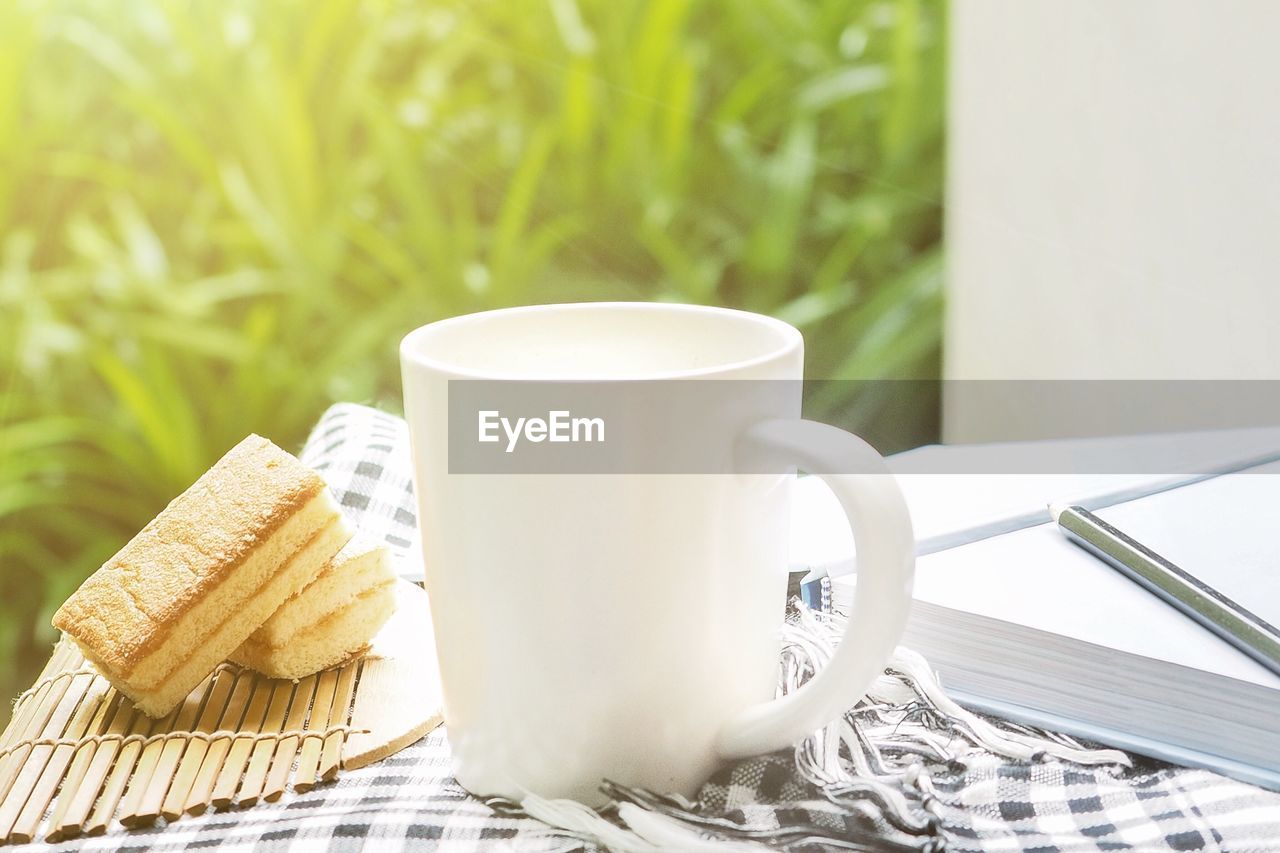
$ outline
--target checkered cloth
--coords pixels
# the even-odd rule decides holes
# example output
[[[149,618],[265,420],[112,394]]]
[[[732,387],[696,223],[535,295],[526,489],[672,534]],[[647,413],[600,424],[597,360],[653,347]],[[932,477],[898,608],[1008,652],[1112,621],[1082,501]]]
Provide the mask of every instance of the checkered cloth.
[[[482,802],[468,795],[450,777],[447,735],[441,728],[390,759],[341,775],[336,782],[242,811],[211,813],[159,826],[56,846],[30,845],[51,850],[171,850],[206,847],[302,851],[359,850],[372,843],[443,850],[594,851],[607,847],[623,851],[784,849],[792,851],[866,850],[1043,851],[1143,850],[1280,851],[1280,796],[1205,771],[1181,769],[1083,745],[1065,737],[980,717],[962,709],[944,695],[921,658],[901,649],[866,701],[799,747],[731,764],[707,782],[695,803],[607,784],[616,804],[601,814],[562,801]],[[347,515],[367,532],[385,539],[410,575],[419,564],[407,434],[402,420],[365,407],[343,404],[330,408],[313,432],[301,457],[325,476]],[[792,690],[823,664],[839,632],[838,618],[800,608],[784,630],[783,690]]]

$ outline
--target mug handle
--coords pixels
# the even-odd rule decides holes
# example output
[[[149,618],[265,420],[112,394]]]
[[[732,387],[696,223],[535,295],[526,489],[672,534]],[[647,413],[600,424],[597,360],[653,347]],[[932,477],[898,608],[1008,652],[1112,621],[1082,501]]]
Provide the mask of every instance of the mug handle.
[[[878,452],[859,437],[829,425],[807,420],[769,420],[749,428],[738,441],[737,457],[749,462],[748,470],[783,470],[792,465],[822,478],[837,496],[849,520],[856,544],[857,584],[852,611],[843,636],[830,661],[796,692],[748,707],[722,725],[716,741],[717,752],[725,759],[745,758],[790,746],[841,716],[864,696],[888,661],[904,631],[911,600],[915,561],[914,539],[909,513],[899,486]]]

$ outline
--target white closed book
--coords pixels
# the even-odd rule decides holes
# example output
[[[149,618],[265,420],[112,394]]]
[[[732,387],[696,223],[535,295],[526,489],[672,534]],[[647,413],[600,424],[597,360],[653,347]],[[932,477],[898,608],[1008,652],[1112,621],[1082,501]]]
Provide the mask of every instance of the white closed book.
[[[903,643],[927,656],[950,694],[970,707],[1182,764],[1206,767],[1251,782],[1280,790],[1280,677],[1070,541],[1052,524],[1033,520],[1022,528],[924,554],[918,558],[913,611]],[[1094,500],[1095,514],[1274,625],[1280,618],[1280,462],[1181,484],[1152,481],[1156,493],[1106,505]],[[844,610],[855,592],[856,576],[846,575],[829,582],[833,609]],[[797,501],[818,515],[828,499],[815,484],[804,483]],[[1038,487],[1028,478],[1018,488],[1044,491],[1043,504],[1055,499],[1051,478]],[[955,475],[948,489],[962,487],[964,477]]]

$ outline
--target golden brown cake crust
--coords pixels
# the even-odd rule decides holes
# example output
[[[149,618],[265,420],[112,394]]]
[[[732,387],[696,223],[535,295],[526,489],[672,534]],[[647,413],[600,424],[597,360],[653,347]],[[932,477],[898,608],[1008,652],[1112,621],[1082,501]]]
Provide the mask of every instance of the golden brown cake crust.
[[[316,497],[325,487],[319,476],[265,438],[251,434],[228,452],[219,462],[174,500],[113,557],[81,585],[56,613],[52,622],[109,669],[124,677],[155,647],[191,606],[232,572],[297,510]]]

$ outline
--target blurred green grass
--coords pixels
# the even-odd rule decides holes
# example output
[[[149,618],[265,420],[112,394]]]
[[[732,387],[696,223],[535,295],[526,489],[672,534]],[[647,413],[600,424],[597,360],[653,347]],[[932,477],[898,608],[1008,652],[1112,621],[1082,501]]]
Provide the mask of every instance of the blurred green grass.
[[[537,2],[349,0],[120,3],[116,0],[16,0],[0,7],[0,686],[9,695],[27,684],[54,640],[48,617],[77,584],[232,444],[251,430],[294,448],[329,401],[357,399],[398,410],[397,340],[407,329],[441,316],[515,303],[617,298],[728,304],[784,317],[807,332],[809,374],[823,378],[933,377],[938,369],[945,16],[941,5],[913,0],[541,0]],[[863,430],[888,451],[932,437],[935,401],[863,399],[835,384],[811,402],[815,413]]]

